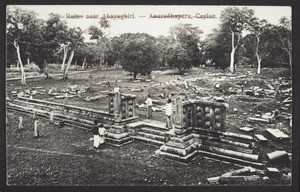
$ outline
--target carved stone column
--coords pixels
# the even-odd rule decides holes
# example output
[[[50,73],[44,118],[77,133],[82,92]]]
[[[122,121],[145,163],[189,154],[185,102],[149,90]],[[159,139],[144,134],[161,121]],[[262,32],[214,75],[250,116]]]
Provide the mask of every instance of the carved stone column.
[[[175,134],[181,134],[185,132],[185,126],[183,110],[183,102],[182,97],[178,97],[176,98],[175,107],[175,114],[173,116],[175,130],[174,131]]]
[[[122,120],[122,116],[121,101],[121,93],[119,92],[115,92],[114,101],[114,119],[116,124],[120,124],[121,120]]]

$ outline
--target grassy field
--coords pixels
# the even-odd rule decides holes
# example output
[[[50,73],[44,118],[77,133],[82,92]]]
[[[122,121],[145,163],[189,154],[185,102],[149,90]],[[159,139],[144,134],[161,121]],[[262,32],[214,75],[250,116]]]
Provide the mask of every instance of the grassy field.
[[[104,146],[98,153],[92,149],[92,133],[69,127],[59,128],[41,119],[41,137],[33,139],[33,120],[28,116],[24,115],[24,130],[18,130],[17,126],[19,113],[8,111],[7,140],[7,184],[12,185],[114,185],[120,186],[137,185],[179,186],[190,185],[207,185],[206,178],[217,176],[229,171],[239,168],[235,166],[212,160],[199,156],[187,164],[183,164],[158,157],[154,155],[156,147],[137,142],[132,143],[119,148],[108,145]],[[230,87],[240,89],[237,85],[244,85],[245,90],[254,85],[264,89],[268,89],[267,84],[271,84],[276,90],[283,90],[287,88],[282,85],[283,79],[289,76],[289,72],[284,69],[263,69],[260,75],[255,75],[255,69],[240,69],[234,74],[217,70],[204,68],[190,69],[184,76],[178,76],[174,70],[154,71],[150,77],[138,77],[142,82],[133,82],[132,75],[121,70],[100,70],[89,73],[70,75],[69,80],[62,80],[60,76],[49,79],[28,80],[27,85],[23,87],[19,81],[7,81],[6,90],[7,96],[13,99],[11,91],[31,90],[37,87],[47,90],[51,88],[58,91],[74,85],[85,88],[86,92],[79,97],[68,99],[57,99],[46,94],[37,94],[34,98],[66,103],[79,106],[107,111],[107,99],[101,91],[111,91],[118,86],[123,93],[132,93],[137,95],[137,103],[141,104],[146,100],[146,96],[150,94],[163,105],[155,105],[160,108],[166,103],[166,99],[161,96],[172,94],[173,100],[176,96],[186,94],[186,99],[195,99],[202,97],[222,96],[229,105],[226,122],[226,130],[242,134],[238,128],[248,126],[255,128],[254,133],[264,133],[266,128],[279,128],[291,137],[293,129],[289,127],[289,120],[282,117],[276,119],[274,123],[269,124],[257,123],[249,124],[246,119],[258,113],[263,113],[271,112],[283,106],[282,101],[287,97],[279,92],[274,98],[246,96],[242,93],[228,95],[227,91]],[[242,185],[291,185],[291,179],[283,176],[265,181],[238,183]],[[278,150],[285,150],[291,153],[291,142],[284,143],[272,141],[265,147],[261,146],[261,153],[266,153]],[[164,112],[153,112],[153,119],[164,122]],[[88,96],[96,96],[101,94],[104,98],[93,102],[83,100]],[[292,172],[289,165],[275,165],[284,173]],[[137,109],[137,114],[141,120],[146,118],[146,110]],[[215,83],[220,83],[223,92],[214,88]],[[195,93],[194,89],[195,85],[202,90]],[[143,89],[139,92],[132,92],[131,89]],[[182,82],[187,80],[188,89]],[[151,83],[144,80],[151,77]],[[288,107],[287,113],[291,113],[291,107]],[[192,78],[198,78],[195,82]]]

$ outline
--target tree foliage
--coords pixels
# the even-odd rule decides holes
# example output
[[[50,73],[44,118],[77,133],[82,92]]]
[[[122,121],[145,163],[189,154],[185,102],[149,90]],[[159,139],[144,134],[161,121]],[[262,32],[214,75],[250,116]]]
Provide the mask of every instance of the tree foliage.
[[[153,69],[155,69],[158,63],[158,54],[157,50],[155,46],[155,41],[153,37],[147,34],[143,33],[138,33],[136,34],[127,34],[128,38],[126,42],[124,42],[124,46],[121,50],[120,55],[120,63],[124,70],[128,71],[133,73],[133,78],[136,79],[137,74],[145,75],[149,75]]]
[[[91,40],[97,40],[93,43],[84,42],[83,33],[86,32],[77,27],[70,28],[60,15],[53,13],[45,20],[39,18],[35,12],[24,10],[18,7],[8,6],[7,11],[7,25],[6,29],[7,39],[7,67],[21,61],[25,64],[29,62],[34,62],[43,70],[49,63],[62,63],[62,69],[67,69],[65,63],[71,64],[74,60],[83,66],[96,64],[116,67],[120,65],[127,71],[132,72],[135,79],[137,74],[146,75],[156,68],[169,66],[178,69],[180,73],[192,67],[196,67],[205,63],[209,63],[224,70],[228,67],[234,72],[236,65],[240,66],[267,67],[288,66],[292,67],[292,49],[291,18],[281,18],[278,25],[272,25],[255,17],[253,9],[234,7],[225,8],[220,15],[221,24],[210,33],[204,41],[200,40],[202,32],[199,28],[188,24],[179,24],[171,27],[168,36],[153,37],[144,33],[125,33],[118,36],[111,36],[107,33],[110,23],[107,19],[100,19],[97,26],[90,26],[87,31]]]
[[[280,20],[279,25],[275,27],[275,29],[276,31],[281,44],[281,48],[286,54],[288,56],[289,62],[290,67],[292,68],[292,22],[290,18],[282,17]]]
[[[277,28],[278,27],[270,24],[265,24],[267,25],[264,25],[263,29],[259,36],[259,55],[261,59],[261,67],[281,67],[288,66],[289,60],[288,54],[282,49],[282,45],[278,35]],[[257,48],[257,38],[254,33],[250,33],[243,38],[242,43],[243,41],[243,47],[247,50],[243,57],[247,57],[249,60],[247,64],[246,62],[246,65],[255,66],[257,67],[257,58],[255,52],[256,54]]]
[[[222,70],[226,70],[224,69],[229,66],[230,58],[230,46],[231,38],[229,34],[221,29],[214,29],[212,33],[207,36],[203,43],[203,48],[204,56],[208,62],[209,61],[212,64],[217,68],[221,68]]]
[[[182,66],[178,66],[179,63],[175,64],[170,63],[171,61],[168,62],[171,67],[175,67],[179,69],[178,70],[191,68],[193,66],[198,66],[202,63],[200,63],[201,59],[201,55],[199,47],[200,47],[200,37],[203,32],[197,27],[195,27],[190,24],[179,24],[170,28],[170,35],[175,41],[176,42],[180,44],[181,45],[176,45],[177,48],[171,47],[174,45],[169,45],[172,46],[168,49],[171,50],[177,50],[176,52],[169,52],[169,54],[173,54],[180,53],[181,57],[183,52],[178,50],[184,49],[185,49],[185,55],[186,53],[188,58],[185,63],[180,62]],[[173,58],[175,57],[169,56],[167,57],[169,58]]]
[[[14,48],[14,40],[18,44],[20,51],[22,63],[26,63],[26,59],[30,59],[40,64],[40,55],[43,55],[43,51],[46,44],[43,38],[43,34],[39,28],[43,28],[43,21],[37,18],[35,13],[31,11],[23,10],[19,8],[14,8],[12,9],[8,9],[7,14],[7,27],[6,31],[7,37],[7,48],[8,52],[7,57],[7,65],[15,64],[17,59],[16,52]]]
[[[173,45],[168,48],[168,52],[169,52],[168,56],[168,60],[169,64],[172,68],[176,68],[178,69],[180,74],[182,74],[183,70],[184,70],[188,69],[192,67],[192,63],[190,61],[188,53],[186,49],[180,43],[176,42]]]
[[[229,7],[227,8],[221,12],[220,21],[221,19],[221,28],[226,32],[231,33],[231,43],[230,64],[230,71],[233,72],[235,71],[235,64],[234,60],[235,56],[235,52],[237,49],[239,45],[241,38],[242,32],[248,27],[249,23],[248,23],[254,15],[254,11],[252,9],[248,9],[247,7],[240,8],[236,7]]]

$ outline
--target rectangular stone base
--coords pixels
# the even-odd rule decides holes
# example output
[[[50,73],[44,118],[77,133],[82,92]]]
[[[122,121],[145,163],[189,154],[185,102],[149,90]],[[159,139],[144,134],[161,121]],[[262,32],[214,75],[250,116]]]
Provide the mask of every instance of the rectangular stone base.
[[[156,155],[165,157],[169,159],[175,160],[183,163],[187,163],[191,160],[197,156],[197,152],[195,151],[190,154],[189,154],[185,156],[181,156],[165,152],[161,151],[162,150],[159,150],[155,151],[155,153]]]
[[[130,137],[126,137],[121,139],[105,138],[105,140],[106,140],[108,144],[115,146],[120,147],[129,143],[133,142],[132,138]]]

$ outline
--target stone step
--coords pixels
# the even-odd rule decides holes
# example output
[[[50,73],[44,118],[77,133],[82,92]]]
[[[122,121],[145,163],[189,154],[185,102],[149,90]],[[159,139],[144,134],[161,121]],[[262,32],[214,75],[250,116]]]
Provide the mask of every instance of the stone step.
[[[138,121],[130,123],[129,123],[125,125],[126,127],[131,128],[136,128],[140,127],[144,125],[144,122],[142,121]]]
[[[111,145],[120,147],[121,146],[125,145],[131,142],[132,142],[132,138],[130,137],[126,137],[121,139],[117,139],[106,137],[105,138],[106,142]]]
[[[163,141],[159,141],[148,138],[143,137],[139,136],[133,136],[131,137],[135,140],[141,141],[148,144],[153,144],[157,146],[160,146],[164,144],[164,143]]]
[[[193,151],[193,152],[183,157],[184,156],[180,156],[175,154],[162,151],[159,148],[156,152],[155,150],[155,154],[159,156],[165,157],[169,159],[178,161],[183,163],[187,163],[191,160],[197,156],[197,151]]]
[[[163,136],[153,134],[144,132],[137,132],[137,135],[142,137],[149,138],[153,140],[162,141],[164,142],[166,138]]]
[[[145,127],[141,128],[141,131],[146,133],[150,133],[156,135],[164,136],[168,135],[167,131],[163,130],[159,130],[151,128],[150,128]]]
[[[143,119],[144,125],[144,127],[149,127],[160,130],[166,130],[164,131],[170,130],[166,127],[166,123],[165,122],[157,121],[146,119],[144,121]]]
[[[197,154],[200,155],[210,158],[218,160],[227,162],[238,165],[249,166],[253,166],[251,167],[262,169],[264,166],[264,164],[256,162],[254,162],[237,158],[231,157],[229,156],[216,153],[202,150],[197,150]]]

